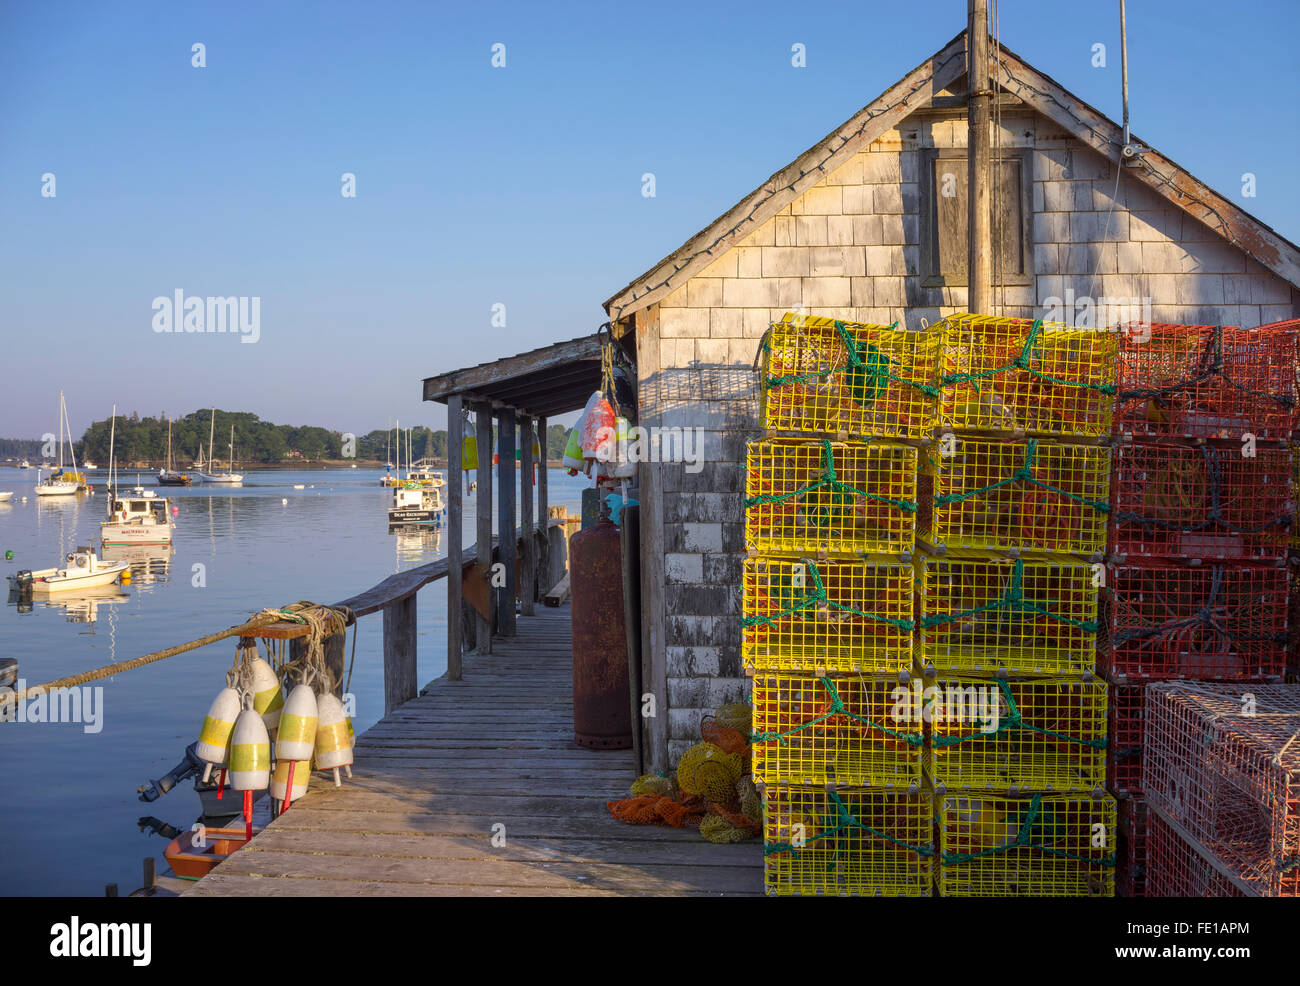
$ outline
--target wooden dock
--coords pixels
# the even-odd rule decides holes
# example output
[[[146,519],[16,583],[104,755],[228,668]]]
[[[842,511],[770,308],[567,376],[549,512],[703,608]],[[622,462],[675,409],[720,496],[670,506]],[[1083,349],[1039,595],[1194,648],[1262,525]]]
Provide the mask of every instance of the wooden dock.
[[[353,778],[336,789],[318,772],[306,797],[185,894],[189,896],[634,896],[761,895],[761,848],[757,841],[733,845],[710,845],[695,830],[623,825],[610,817],[605,801],[625,797],[636,772],[631,751],[590,751],[573,743],[570,614],[566,605],[519,618],[516,637],[494,637],[492,654],[467,656],[462,680],[437,679],[358,738]]]

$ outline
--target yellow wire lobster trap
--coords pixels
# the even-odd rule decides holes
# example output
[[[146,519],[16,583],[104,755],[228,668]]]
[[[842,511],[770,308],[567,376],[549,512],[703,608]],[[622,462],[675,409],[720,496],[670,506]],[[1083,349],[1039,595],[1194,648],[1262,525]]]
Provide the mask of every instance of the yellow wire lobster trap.
[[[938,391],[935,385],[940,340],[936,334],[882,325],[853,323],[827,318],[788,314],[772,325],[761,347],[762,427],[772,432],[791,432],[812,434],[914,438],[930,433]]]
[[[934,798],[929,792],[914,793],[885,789],[835,791],[809,787],[766,787],[764,794],[764,882],[767,895],[930,896],[933,884],[934,834]]]
[[[937,423],[941,428],[1000,433],[1013,432],[1057,436],[1101,436],[1111,433],[1118,352],[1118,333],[1106,329],[1086,329],[1038,320],[959,314],[947,317],[933,328],[941,335],[938,383]]]
[[[917,504],[917,450],[899,445],[770,438],[748,443],[747,454],[745,534],[748,547],[762,554],[847,555],[907,553],[914,547]]]
[[[902,701],[909,691],[894,678],[832,677],[761,674],[755,677],[752,696],[753,708],[752,760],[754,781],[772,785],[804,785],[919,789],[924,739],[919,718],[912,722],[909,704]]]
[[[1113,797],[1034,794],[1028,797],[948,795],[940,798],[939,821],[938,885],[940,896],[1013,897],[1114,896],[1117,806]]]
[[[747,669],[798,671],[899,673],[912,665],[913,613],[912,567],[909,563],[887,558],[858,561],[780,560],[760,557],[744,559],[742,574],[742,659]]]
[[[1105,751],[1107,744],[1107,685],[1100,680],[1078,681],[1043,679],[1006,681],[939,677],[925,691],[931,739],[926,770],[935,790],[941,794],[952,789],[1018,790],[1071,792],[1101,790],[1105,781]]]
[[[1110,454],[1107,447],[1036,441],[1001,441],[960,437],[950,433],[942,436],[923,455],[918,520],[918,538],[948,549],[1018,549],[1029,551],[1091,554],[1105,551],[1109,500]]]
[[[937,670],[979,675],[999,672],[1029,676],[1091,674],[1095,666],[1099,591],[1104,573],[1101,565],[1058,559],[1009,559],[996,557],[924,558],[918,560],[919,608],[916,653],[921,664]]]

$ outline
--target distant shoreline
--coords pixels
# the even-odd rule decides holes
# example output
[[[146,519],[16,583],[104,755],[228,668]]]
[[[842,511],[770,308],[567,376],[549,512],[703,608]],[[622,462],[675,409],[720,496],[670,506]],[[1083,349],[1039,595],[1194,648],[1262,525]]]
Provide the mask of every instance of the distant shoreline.
[[[354,465],[359,469],[384,469],[385,463],[379,460],[315,460],[287,459],[273,463],[237,463],[237,472],[302,468],[349,469]],[[156,472],[165,466],[165,462],[142,466],[134,465],[120,465],[116,467],[119,473],[140,472]],[[446,460],[430,459],[435,469],[448,469]],[[33,463],[28,471],[47,471],[58,466],[48,467]],[[195,466],[177,466],[175,472],[199,472]],[[563,468],[562,460],[548,460],[547,468]],[[18,470],[18,463],[3,462],[0,467]],[[107,473],[107,466],[99,466],[94,470],[95,474]],[[71,465],[66,465],[66,469],[72,471]]]

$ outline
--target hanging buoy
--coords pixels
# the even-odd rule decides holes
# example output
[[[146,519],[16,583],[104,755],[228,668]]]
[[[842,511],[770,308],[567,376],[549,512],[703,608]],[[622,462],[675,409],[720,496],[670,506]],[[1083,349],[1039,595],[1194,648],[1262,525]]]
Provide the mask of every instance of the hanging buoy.
[[[261,715],[254,710],[246,708],[239,713],[232,732],[229,761],[229,784],[232,789],[249,792],[267,789],[270,777],[270,739]]]
[[[207,763],[202,782],[207,782],[214,766],[221,767],[228,763],[232,732],[240,711],[240,701],[238,693],[234,688],[226,687],[220,691],[212,703],[202,725],[196,748],[196,755]]]
[[[584,468],[585,464],[582,455],[581,433],[576,426],[569,433],[562,459],[562,466],[570,471],[570,475],[574,475],[580,470]]]
[[[601,392],[597,391],[589,399],[581,423],[582,454],[585,461],[598,459],[597,452],[603,442],[607,442],[616,427],[616,416],[613,408]]]
[[[318,721],[315,742],[314,757],[317,769],[332,771],[336,788],[341,785],[339,768],[346,768],[351,777],[350,766],[353,761],[353,745],[349,722],[343,705],[332,693],[317,695]]]
[[[261,716],[270,737],[274,738],[279,722],[284,700],[279,681],[270,665],[259,656],[251,659],[252,671],[252,679],[249,689],[252,693],[253,709]]]
[[[287,810],[291,803],[300,799],[306,794],[310,777],[310,763],[288,759],[278,759],[269,786],[269,791],[272,798],[281,803],[280,814]]]
[[[478,457],[476,437],[472,435],[465,435],[462,440],[461,461],[460,468],[468,474],[471,470],[476,470],[478,466]]]
[[[285,702],[279,718],[279,726],[276,742],[277,760],[310,760],[314,750],[318,716],[316,697],[310,686],[299,684],[293,688]]]

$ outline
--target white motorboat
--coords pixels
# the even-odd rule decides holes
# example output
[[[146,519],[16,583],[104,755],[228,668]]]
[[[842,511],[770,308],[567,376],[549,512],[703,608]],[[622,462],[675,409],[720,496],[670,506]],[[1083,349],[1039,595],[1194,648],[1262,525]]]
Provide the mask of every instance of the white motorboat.
[[[122,496],[110,495],[108,504],[109,510],[108,519],[101,523],[101,541],[104,547],[128,545],[170,545],[175,524],[171,519],[169,500],[165,497],[159,497],[152,491],[145,491],[141,496]]]
[[[14,495],[12,491],[0,491],[0,502],[5,502],[11,499]]]
[[[48,593],[110,585],[118,580],[122,572],[129,567],[126,561],[105,562],[100,560],[90,547],[79,547],[76,551],[69,553],[64,566],[34,571],[22,570],[7,578],[11,591],[41,595]]]
[[[20,469],[31,469],[32,467],[28,460],[24,459],[20,463],[18,467]]]
[[[82,468],[88,471],[92,471],[98,469],[96,465],[90,462],[83,462]]]
[[[404,485],[393,488],[393,499],[388,511],[388,520],[390,525],[428,525],[441,526],[445,518],[445,509],[440,490],[435,487],[423,487],[417,484]]]

